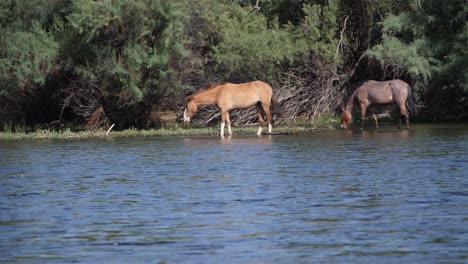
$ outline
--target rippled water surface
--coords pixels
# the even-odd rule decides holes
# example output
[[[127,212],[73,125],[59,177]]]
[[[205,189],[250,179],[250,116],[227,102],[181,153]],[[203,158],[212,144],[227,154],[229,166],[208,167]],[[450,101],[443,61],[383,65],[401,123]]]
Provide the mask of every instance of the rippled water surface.
[[[0,141],[0,263],[62,263],[66,262],[103,263],[351,263],[467,263],[468,254],[468,125],[431,125],[416,125],[409,131],[390,128],[379,131],[318,131],[292,136],[266,136],[244,135],[222,140],[217,137],[165,137],[83,140]]]

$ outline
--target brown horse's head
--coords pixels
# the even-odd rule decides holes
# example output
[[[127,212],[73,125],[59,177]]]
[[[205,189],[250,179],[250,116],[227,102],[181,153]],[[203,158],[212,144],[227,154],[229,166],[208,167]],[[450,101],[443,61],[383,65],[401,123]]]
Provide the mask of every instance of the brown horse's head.
[[[183,116],[184,122],[189,122],[191,117],[197,112],[198,108],[196,104],[193,100],[193,96],[189,96],[186,100],[186,107],[184,111],[184,115]]]
[[[341,128],[344,129],[348,129],[348,125],[350,124],[352,116],[351,115],[351,111],[348,110],[342,107],[341,108],[341,112],[342,110],[341,117]]]

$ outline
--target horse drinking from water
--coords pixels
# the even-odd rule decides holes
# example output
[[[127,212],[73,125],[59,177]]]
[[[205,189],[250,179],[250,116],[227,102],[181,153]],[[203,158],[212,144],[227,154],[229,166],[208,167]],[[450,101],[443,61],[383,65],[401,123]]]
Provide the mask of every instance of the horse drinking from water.
[[[346,104],[345,108],[341,107],[342,114],[341,115],[341,128],[347,129],[351,119],[351,111],[355,102],[359,103],[361,110],[361,130],[363,130],[365,121],[366,111],[369,106],[386,105],[396,103],[400,110],[399,127],[400,129],[403,115],[406,119],[406,128],[409,128],[409,112],[407,109],[407,104],[413,114],[416,114],[416,106],[412,98],[412,91],[410,86],[402,80],[396,79],[397,80],[383,81],[368,81],[359,87],[357,89],[352,95]],[[377,116],[372,112],[376,127],[378,130],[378,125]]]
[[[189,122],[191,117],[197,112],[199,106],[206,105],[217,105],[221,112],[221,130],[220,135],[224,137],[224,130],[226,123],[228,127],[228,134],[232,135],[231,125],[229,111],[233,109],[245,109],[255,105],[257,110],[260,125],[256,134],[261,136],[262,129],[265,124],[264,120],[262,116],[262,111],[264,111],[268,122],[268,132],[272,133],[272,118],[270,110],[270,103],[272,103],[275,115],[280,116],[281,112],[279,105],[273,95],[273,91],[270,85],[261,81],[247,82],[249,83],[235,84],[231,83],[211,84],[206,88],[186,98],[186,107],[184,111],[184,122]]]

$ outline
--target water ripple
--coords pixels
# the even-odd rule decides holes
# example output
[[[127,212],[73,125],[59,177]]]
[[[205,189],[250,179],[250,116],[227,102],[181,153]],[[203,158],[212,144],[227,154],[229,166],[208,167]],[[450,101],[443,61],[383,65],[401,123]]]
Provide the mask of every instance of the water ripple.
[[[468,157],[468,126],[441,127],[429,125],[416,125],[411,130],[351,131],[318,131],[293,137],[285,136],[268,137],[238,136],[223,140],[216,137],[165,137],[78,141],[26,141],[2,142],[0,165],[0,262],[57,263],[75,262],[150,263],[158,262],[177,263],[307,263],[314,262],[337,263],[399,262],[412,263],[440,262],[463,263],[468,257],[468,199],[466,170]]]

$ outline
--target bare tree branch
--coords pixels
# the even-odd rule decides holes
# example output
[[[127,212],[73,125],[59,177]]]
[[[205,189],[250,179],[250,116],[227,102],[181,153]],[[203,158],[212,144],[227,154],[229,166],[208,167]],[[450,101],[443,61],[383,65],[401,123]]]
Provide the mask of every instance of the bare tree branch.
[[[337,45],[335,55],[335,62],[337,59],[337,57],[340,49],[342,49],[343,41],[344,32],[346,29],[346,25],[347,21],[349,18],[349,16],[346,16],[346,17],[343,24],[343,28],[340,34],[340,39]]]
[[[257,0],[255,5],[252,10],[253,11],[251,11],[247,14],[249,15],[255,11],[260,11],[259,2],[259,0]]]

